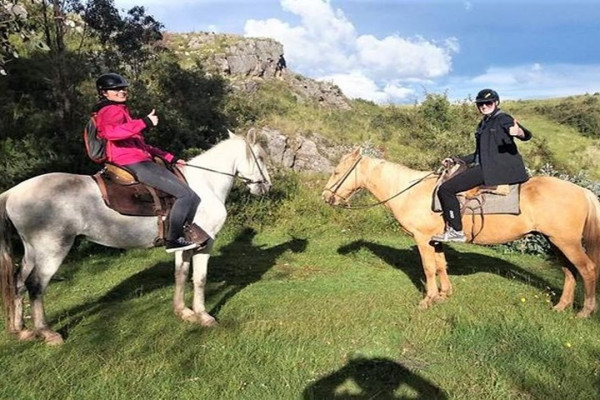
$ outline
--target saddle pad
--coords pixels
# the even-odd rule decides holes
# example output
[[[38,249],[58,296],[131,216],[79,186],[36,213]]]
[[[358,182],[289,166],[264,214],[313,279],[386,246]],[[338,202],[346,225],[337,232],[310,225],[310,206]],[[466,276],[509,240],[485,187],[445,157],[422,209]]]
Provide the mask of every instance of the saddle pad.
[[[461,211],[463,215],[500,214],[512,214],[516,215],[520,214],[519,197],[519,192],[520,184],[509,185],[509,193],[506,195],[500,195],[489,193],[481,193],[474,197],[467,199],[463,194],[459,193],[458,197],[461,207]],[[440,212],[442,211],[436,189],[433,196],[432,209],[435,212]]]

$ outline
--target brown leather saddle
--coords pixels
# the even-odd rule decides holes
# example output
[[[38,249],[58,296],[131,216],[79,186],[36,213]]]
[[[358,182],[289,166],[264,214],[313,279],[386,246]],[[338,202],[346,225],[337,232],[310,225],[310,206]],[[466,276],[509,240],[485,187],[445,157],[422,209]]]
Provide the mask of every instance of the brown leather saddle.
[[[113,164],[105,163],[104,168],[93,176],[102,194],[103,200],[108,207],[124,215],[133,216],[157,216],[157,236],[154,241],[154,246],[164,246],[164,239],[168,230],[170,211],[176,199],[171,195],[160,190],[139,182],[133,172]],[[156,162],[171,170],[181,181],[186,182],[185,178],[178,168],[170,166],[160,159],[155,159]]]

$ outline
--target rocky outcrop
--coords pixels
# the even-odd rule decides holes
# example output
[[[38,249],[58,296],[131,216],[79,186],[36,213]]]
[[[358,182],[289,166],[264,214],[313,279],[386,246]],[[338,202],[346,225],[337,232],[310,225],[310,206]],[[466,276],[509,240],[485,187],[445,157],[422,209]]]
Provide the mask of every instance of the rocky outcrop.
[[[247,38],[236,35],[198,32],[185,34],[168,34],[164,36],[165,44],[179,55],[183,64],[193,64],[195,60],[200,60],[207,70],[212,73],[217,73],[229,78],[234,89],[250,92],[255,91],[262,81],[272,79],[279,79],[283,81],[299,102],[313,101],[324,107],[343,109],[350,109],[349,101],[338,87],[328,82],[322,82],[307,78],[293,72],[289,65],[283,71],[278,71],[277,64],[280,56],[284,55],[283,45],[275,40],[267,38]]]
[[[292,137],[286,136],[276,130],[265,127],[260,130],[259,135],[265,142],[266,146],[266,150],[269,154],[271,161],[278,166],[296,171],[310,172],[331,173],[342,155],[350,151],[352,147],[332,143],[318,134],[313,134],[309,137],[299,135]]]

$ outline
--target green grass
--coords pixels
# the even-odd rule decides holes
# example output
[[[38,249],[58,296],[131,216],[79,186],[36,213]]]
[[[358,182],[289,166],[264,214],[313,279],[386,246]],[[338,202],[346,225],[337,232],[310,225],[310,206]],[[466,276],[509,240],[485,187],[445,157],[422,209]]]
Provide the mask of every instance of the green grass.
[[[416,308],[422,296],[424,275],[412,239],[399,232],[381,207],[364,211],[334,209],[320,203],[318,195],[324,183],[321,178],[304,179],[292,198],[282,202],[272,210],[274,222],[246,228],[231,224],[224,230],[210,264],[207,295],[209,309],[221,324],[212,330],[179,321],[172,313],[173,275],[171,258],[160,249],[99,252],[97,248],[83,246],[70,257],[48,289],[46,303],[49,322],[66,337],[65,345],[51,349],[40,343],[19,343],[5,333],[0,334],[0,398],[39,399],[334,399],[398,398],[445,399],[594,399],[600,396],[600,321],[598,315],[586,320],[577,319],[573,310],[558,314],[550,310],[562,287],[562,273],[555,261],[529,255],[505,254],[499,249],[459,244],[446,249],[455,296],[427,311]],[[581,306],[582,292],[577,290],[577,307]]]

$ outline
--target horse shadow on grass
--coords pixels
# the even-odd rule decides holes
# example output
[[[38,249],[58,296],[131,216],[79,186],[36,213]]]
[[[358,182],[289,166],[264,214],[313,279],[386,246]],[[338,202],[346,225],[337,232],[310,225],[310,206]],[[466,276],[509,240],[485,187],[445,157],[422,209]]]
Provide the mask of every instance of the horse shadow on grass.
[[[274,266],[281,255],[288,251],[299,253],[304,251],[307,245],[307,239],[293,238],[283,243],[270,247],[256,246],[252,242],[257,233],[254,229],[246,228],[238,234],[231,243],[221,248],[220,255],[210,256],[207,277],[207,287],[205,295],[208,304],[215,297],[219,298],[215,305],[209,312],[216,317],[221,308],[233,297],[247,286],[260,280],[266,272]],[[54,323],[63,324],[58,330],[65,339],[69,337],[69,332],[88,316],[106,309],[112,303],[119,303],[134,298],[145,296],[157,290],[167,287],[174,287],[174,267],[172,262],[160,262],[131,276],[115,286],[103,296],[63,312]],[[110,314],[109,318],[119,318],[122,312],[116,311]],[[187,287],[188,293],[193,289]],[[103,320],[103,325],[108,322]]]
[[[438,400],[443,400],[448,398],[444,391],[428,380],[413,372],[401,363],[385,358],[366,358],[360,357],[351,360],[340,369],[318,380],[304,389],[303,400],[320,400],[324,399],[339,400],[359,400],[376,399],[380,400],[403,399]],[[405,393],[408,389],[410,395],[396,395],[397,390]],[[352,388],[343,387],[352,385]]]
[[[546,280],[535,275],[522,268],[501,259],[476,253],[463,251],[457,251],[448,246],[444,246],[444,252],[447,262],[449,275],[468,275],[480,272],[488,272],[509,279],[513,279],[551,293],[553,302],[558,301],[558,295],[562,290]],[[424,278],[424,273],[420,256],[417,247],[413,246],[409,249],[399,249],[363,240],[358,240],[338,248],[338,253],[344,255],[352,253],[366,248],[386,263],[404,272],[409,278],[416,288],[423,292],[425,291]]]

